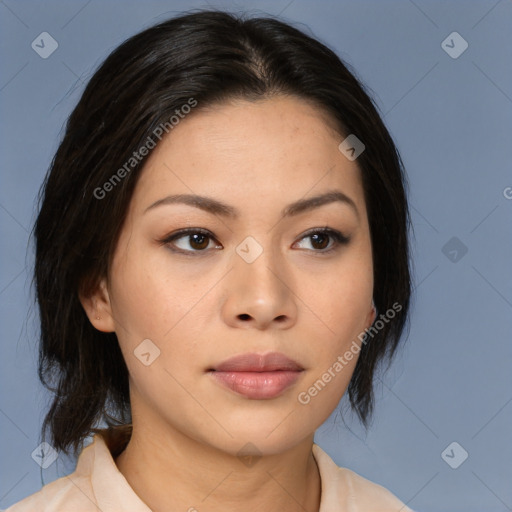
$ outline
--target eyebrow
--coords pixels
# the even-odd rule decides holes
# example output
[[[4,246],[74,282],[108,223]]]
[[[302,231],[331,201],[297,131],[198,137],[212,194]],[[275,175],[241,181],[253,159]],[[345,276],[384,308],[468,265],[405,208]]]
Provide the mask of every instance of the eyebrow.
[[[153,203],[145,209],[144,213],[155,208],[163,205],[178,204],[184,204],[195,207],[215,215],[237,219],[241,213],[236,208],[209,197],[190,194],[179,194],[167,196]],[[334,202],[345,204],[351,207],[359,220],[359,212],[354,201],[350,197],[338,190],[334,190],[306,199],[301,199],[286,206],[281,212],[281,218],[291,217]]]

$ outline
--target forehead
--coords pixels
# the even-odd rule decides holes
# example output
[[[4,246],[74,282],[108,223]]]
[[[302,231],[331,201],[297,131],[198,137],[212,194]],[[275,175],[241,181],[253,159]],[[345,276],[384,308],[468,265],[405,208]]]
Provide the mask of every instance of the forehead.
[[[239,100],[202,109],[200,105],[190,114],[182,119],[161,141],[147,160],[134,194],[135,207],[143,208],[168,193],[199,194],[222,198],[232,197],[241,210],[257,199],[272,198],[272,204],[283,204],[293,200],[336,188],[352,198],[360,210],[365,210],[359,169],[355,161],[350,161],[339,151],[338,146],[345,137],[335,130],[334,122],[321,110],[295,97],[280,96],[254,102]]]

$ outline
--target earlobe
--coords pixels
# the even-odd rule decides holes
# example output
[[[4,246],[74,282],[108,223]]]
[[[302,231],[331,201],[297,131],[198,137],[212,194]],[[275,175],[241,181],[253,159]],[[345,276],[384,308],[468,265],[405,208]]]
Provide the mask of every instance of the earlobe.
[[[87,292],[79,291],[79,299],[92,325],[98,330],[104,332],[115,332],[115,324],[112,313],[110,298],[105,279],[101,279],[97,286],[91,291]]]

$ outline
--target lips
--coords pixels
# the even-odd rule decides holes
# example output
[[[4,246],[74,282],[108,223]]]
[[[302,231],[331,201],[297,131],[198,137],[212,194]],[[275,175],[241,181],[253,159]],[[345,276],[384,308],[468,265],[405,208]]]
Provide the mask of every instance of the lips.
[[[304,369],[297,363],[283,354],[275,352],[264,355],[253,353],[242,354],[229,359],[214,367],[212,371],[253,372],[284,371],[284,370],[293,371],[301,371]]]
[[[297,363],[281,353],[274,352],[263,355],[252,353],[239,355],[229,359],[210,369],[209,373],[216,382],[236,393],[251,399],[271,399],[281,395],[285,390],[296,382],[304,368]]]

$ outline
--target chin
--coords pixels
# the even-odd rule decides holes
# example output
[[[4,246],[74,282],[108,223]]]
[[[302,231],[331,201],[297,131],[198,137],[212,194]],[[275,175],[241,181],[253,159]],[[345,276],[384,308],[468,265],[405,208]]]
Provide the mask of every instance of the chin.
[[[315,429],[314,425],[309,426],[299,418],[295,417],[298,412],[284,413],[269,415],[265,418],[258,417],[254,422],[247,414],[243,420],[224,424],[225,428],[233,437],[226,435],[218,436],[214,443],[218,448],[232,455],[239,456],[244,452],[256,451],[260,456],[278,454],[286,451],[294,447],[309,436],[314,434]]]

